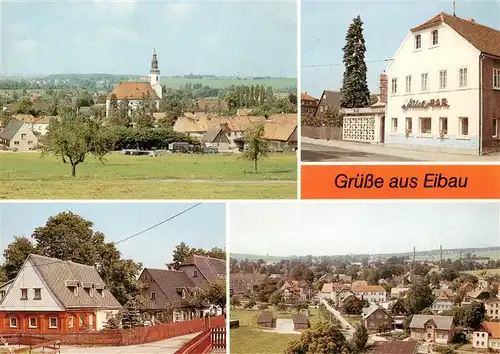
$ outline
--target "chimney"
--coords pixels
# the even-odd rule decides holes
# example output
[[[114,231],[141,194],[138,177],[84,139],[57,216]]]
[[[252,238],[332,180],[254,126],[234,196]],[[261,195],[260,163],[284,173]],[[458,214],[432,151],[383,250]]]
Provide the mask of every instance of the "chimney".
[[[470,19],[470,20],[472,23],[476,23],[475,19],[473,18]]]

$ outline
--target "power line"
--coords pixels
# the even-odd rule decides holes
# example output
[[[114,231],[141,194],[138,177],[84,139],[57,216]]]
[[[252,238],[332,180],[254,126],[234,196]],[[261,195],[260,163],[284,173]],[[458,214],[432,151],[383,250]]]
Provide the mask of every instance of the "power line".
[[[191,210],[197,207],[203,203],[201,202],[187,208],[176,214],[152,226],[137,233],[118,241],[114,244],[118,244],[140,235],[154,228],[174,219]]]
[[[114,242],[114,244],[118,244],[126,241],[138,236],[159,226],[180,216],[197,207],[203,203],[201,202],[198,203],[194,205],[193,205],[162,221],[143,230],[125,238],[116,242]],[[69,262],[66,260],[58,260],[60,259],[46,263],[32,266],[25,264],[24,267],[37,267],[46,266],[62,262]],[[51,257],[46,257],[49,258]]]
[[[345,64],[343,63],[335,63],[331,64],[322,64],[310,65],[306,65],[300,66],[304,68],[319,67],[327,67],[340,66]],[[392,59],[385,59],[381,60],[377,60],[365,61],[365,63],[372,63],[389,62],[394,60]],[[500,0],[496,0],[499,1],[500,1]]]

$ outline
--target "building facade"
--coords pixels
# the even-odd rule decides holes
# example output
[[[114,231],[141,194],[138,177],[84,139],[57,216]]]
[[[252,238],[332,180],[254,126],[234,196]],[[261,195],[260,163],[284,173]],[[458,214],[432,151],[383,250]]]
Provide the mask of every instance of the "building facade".
[[[385,289],[381,286],[375,285],[368,285],[364,286],[351,287],[351,290],[359,299],[368,301],[370,303],[378,303],[385,302],[387,298],[387,293]]]
[[[500,88],[500,31],[477,24],[474,20],[465,20],[452,15],[441,13],[419,26],[412,29],[398,50],[387,69],[388,87],[388,99],[385,118],[385,143],[394,147],[428,151],[476,155],[499,150]]]
[[[410,339],[443,344],[450,343],[453,339],[455,333],[454,331],[453,316],[443,316],[421,315],[413,315],[410,325]]]
[[[471,341],[474,348],[485,350],[491,349],[496,351],[500,350],[500,322],[485,322],[487,321],[481,323],[479,327],[474,330]]]
[[[38,143],[38,139],[31,129],[29,124],[23,122],[15,119],[11,119],[7,125],[0,133],[0,144],[4,145],[9,149],[13,151],[27,151],[36,150]]]
[[[103,329],[109,317],[115,315],[122,307],[107,288],[94,267],[37,255],[29,255],[14,280],[0,287],[0,291],[5,291],[5,295],[0,304],[0,333],[7,333],[25,332],[30,333],[65,333],[83,330],[99,330]]]

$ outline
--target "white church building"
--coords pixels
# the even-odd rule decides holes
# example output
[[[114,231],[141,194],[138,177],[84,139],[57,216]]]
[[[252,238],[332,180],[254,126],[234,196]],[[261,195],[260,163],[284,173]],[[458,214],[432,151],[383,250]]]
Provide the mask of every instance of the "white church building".
[[[118,84],[107,98],[106,101],[106,117],[108,117],[110,110],[110,103],[112,95],[115,95],[119,106],[121,101],[127,100],[131,111],[136,109],[141,101],[146,97],[154,101],[158,110],[159,108],[159,104],[162,97],[162,87],[160,83],[160,72],[158,68],[158,61],[156,52],[154,50],[151,62],[151,69],[149,73],[149,82],[122,82]]]

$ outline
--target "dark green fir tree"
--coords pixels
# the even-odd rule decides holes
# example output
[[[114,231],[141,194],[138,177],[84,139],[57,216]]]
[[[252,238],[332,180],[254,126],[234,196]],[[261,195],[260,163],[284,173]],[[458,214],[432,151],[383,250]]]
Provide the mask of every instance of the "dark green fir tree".
[[[341,93],[341,102],[340,104],[342,108],[362,108],[370,105],[370,94],[367,82],[367,67],[365,61],[365,54],[366,50],[365,41],[363,35],[363,22],[358,14],[349,27],[346,36],[346,44],[343,49],[344,53],[343,62],[345,66],[345,70],[343,76],[343,83]]]

